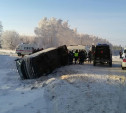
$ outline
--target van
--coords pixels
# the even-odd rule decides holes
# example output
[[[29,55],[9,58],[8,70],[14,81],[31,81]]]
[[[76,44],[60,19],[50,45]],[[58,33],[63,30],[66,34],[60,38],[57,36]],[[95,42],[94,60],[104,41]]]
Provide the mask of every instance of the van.
[[[21,56],[28,55],[32,54],[35,48],[36,47],[32,44],[28,44],[23,43],[19,44],[16,48],[16,52],[18,56]]]
[[[105,64],[109,64],[110,68],[112,65],[112,53],[109,45],[105,44],[98,44],[95,49],[94,59],[93,64],[95,67],[96,63]]]

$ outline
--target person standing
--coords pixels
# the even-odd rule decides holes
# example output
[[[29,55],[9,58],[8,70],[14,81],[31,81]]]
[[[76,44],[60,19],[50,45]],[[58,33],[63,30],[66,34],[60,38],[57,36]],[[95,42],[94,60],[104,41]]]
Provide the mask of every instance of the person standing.
[[[74,54],[75,62],[76,65],[78,58],[78,50],[76,50]]]
[[[80,51],[79,52],[79,56],[78,54],[79,58],[79,64],[83,64],[86,56],[84,51],[82,50]]]
[[[69,64],[73,64],[73,60],[74,54],[73,56],[73,51],[69,51],[68,56],[68,62]]]
[[[89,49],[88,56],[88,62],[90,62],[91,64],[92,58],[92,53]]]
[[[120,51],[119,54],[120,54],[120,58],[122,58],[122,51]]]

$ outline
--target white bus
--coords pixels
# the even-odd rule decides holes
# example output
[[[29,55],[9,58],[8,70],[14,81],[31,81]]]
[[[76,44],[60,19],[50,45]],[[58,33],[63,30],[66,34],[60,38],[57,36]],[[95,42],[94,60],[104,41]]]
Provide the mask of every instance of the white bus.
[[[85,50],[85,46],[81,45],[70,45],[72,46],[67,46],[67,49],[70,51],[83,50]]]

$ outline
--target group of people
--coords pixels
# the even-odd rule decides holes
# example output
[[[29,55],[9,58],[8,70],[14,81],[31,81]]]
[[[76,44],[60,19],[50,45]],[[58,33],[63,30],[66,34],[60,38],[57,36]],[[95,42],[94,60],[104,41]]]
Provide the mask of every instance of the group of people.
[[[36,48],[38,49],[32,48],[32,52],[35,53],[39,51],[42,51],[44,49],[42,48]]]
[[[80,51],[76,50],[75,52],[71,51],[69,51],[68,56],[68,60],[69,64],[73,64],[73,63],[77,64],[77,63],[81,64],[85,64],[84,63],[88,57],[88,60],[91,64],[92,58],[92,54],[90,50],[88,53],[84,50],[78,50]]]

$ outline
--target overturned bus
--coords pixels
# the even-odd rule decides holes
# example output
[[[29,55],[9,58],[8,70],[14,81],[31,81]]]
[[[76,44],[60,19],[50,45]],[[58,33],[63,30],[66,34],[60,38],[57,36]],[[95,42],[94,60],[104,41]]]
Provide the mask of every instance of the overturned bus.
[[[19,74],[22,79],[32,79],[37,78],[41,76],[45,75],[52,72],[55,69],[61,66],[64,66],[68,64],[68,51],[66,46],[64,45],[65,46],[61,46],[57,48],[49,48],[42,51],[40,51],[31,55],[25,56],[24,58],[18,59],[17,58],[16,63],[17,69]]]

